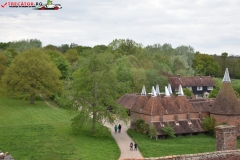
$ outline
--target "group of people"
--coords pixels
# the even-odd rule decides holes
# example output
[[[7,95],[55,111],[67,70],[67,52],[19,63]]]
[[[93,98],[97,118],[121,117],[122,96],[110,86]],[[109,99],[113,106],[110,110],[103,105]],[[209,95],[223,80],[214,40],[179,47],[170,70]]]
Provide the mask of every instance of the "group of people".
[[[133,143],[131,141],[130,146],[130,150],[133,150]],[[134,146],[134,150],[137,150],[137,143],[135,143]]]
[[[118,133],[116,132],[120,133],[121,131],[122,126],[120,124],[117,126],[116,124],[114,127],[115,133]],[[133,145],[133,142],[131,142],[130,145],[130,150],[133,150],[133,146],[134,146],[134,151],[135,150],[137,150],[137,144],[136,143]]]
[[[116,134],[117,132],[120,133],[121,131],[121,125],[119,123],[118,127],[116,124],[114,128]]]

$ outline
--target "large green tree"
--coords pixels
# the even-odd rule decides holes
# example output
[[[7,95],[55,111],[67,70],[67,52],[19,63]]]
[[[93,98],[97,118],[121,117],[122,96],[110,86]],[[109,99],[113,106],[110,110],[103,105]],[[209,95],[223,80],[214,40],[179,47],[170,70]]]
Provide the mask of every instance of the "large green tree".
[[[43,53],[42,49],[31,49],[24,52],[15,57],[10,66],[5,72],[4,76],[2,78],[2,84],[6,91],[11,94],[29,94],[30,98],[30,104],[34,104],[35,95],[43,93],[48,96],[50,96],[54,93],[61,92],[63,88],[63,84],[61,80],[60,81],[61,74],[59,70],[51,60],[49,55]]]
[[[78,111],[79,115],[73,119],[73,126],[78,127],[87,126],[91,126],[92,134],[96,134],[98,124],[102,124],[104,120],[110,123],[113,123],[113,116],[118,119],[124,119],[128,116],[126,110],[115,102],[117,94],[116,85],[117,81],[116,74],[112,71],[111,66],[112,64],[110,56],[112,55],[107,55],[92,53],[88,60],[88,63],[80,68],[79,70],[74,73],[73,78],[73,92],[71,96],[73,104]],[[90,123],[89,120],[90,116],[92,117]]]
[[[213,57],[207,54],[201,54],[200,52],[196,52],[195,57],[193,61],[193,67],[196,71],[198,73],[205,75],[212,75],[219,76],[221,74],[221,70],[220,65],[216,62],[214,61]]]

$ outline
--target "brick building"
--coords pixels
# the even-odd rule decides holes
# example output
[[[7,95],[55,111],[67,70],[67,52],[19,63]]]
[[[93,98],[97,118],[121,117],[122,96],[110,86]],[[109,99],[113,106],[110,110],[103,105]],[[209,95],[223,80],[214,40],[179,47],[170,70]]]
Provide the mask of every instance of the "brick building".
[[[205,131],[202,125],[202,121],[206,116],[210,116],[214,117],[218,124],[225,123],[237,126],[240,130],[240,106],[238,100],[232,87],[227,68],[226,70],[221,88],[216,99],[187,99],[184,95],[180,84],[179,91],[179,96],[174,96],[171,92],[170,87],[165,86],[165,93],[163,94],[159,93],[159,89],[156,85],[156,91],[153,86],[151,94],[146,94],[146,90],[144,86],[141,94],[127,94],[120,98],[118,101],[119,104],[130,110],[131,127],[134,127],[134,123],[139,119],[144,119],[147,124],[156,126],[158,135],[164,135],[164,132],[160,129],[170,123],[174,128],[175,133],[179,134],[200,133]],[[240,132],[238,131],[238,136],[240,136]]]

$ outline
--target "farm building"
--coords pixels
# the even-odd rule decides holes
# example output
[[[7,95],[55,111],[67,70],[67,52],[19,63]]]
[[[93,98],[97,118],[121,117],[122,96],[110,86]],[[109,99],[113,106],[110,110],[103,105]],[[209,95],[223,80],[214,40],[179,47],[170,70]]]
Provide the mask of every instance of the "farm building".
[[[225,123],[237,126],[240,129],[240,107],[239,102],[231,85],[228,69],[227,68],[223,79],[223,83],[216,99],[187,99],[182,90],[182,86],[179,84],[178,95],[176,96],[173,95],[170,86],[166,86],[164,94],[160,93],[158,85],[156,87],[156,91],[153,86],[151,94],[146,94],[146,90],[144,86],[141,94],[127,94],[118,99],[118,103],[126,108],[130,110],[131,127],[134,127],[134,123],[139,119],[143,119],[149,125],[155,125],[157,129],[157,134],[160,136],[165,134],[161,129],[161,128],[169,124],[174,127],[175,134],[190,134],[197,133],[206,132],[203,127],[202,122],[206,116],[210,116],[214,117],[218,124]],[[239,129],[238,134],[240,136],[240,131]]]

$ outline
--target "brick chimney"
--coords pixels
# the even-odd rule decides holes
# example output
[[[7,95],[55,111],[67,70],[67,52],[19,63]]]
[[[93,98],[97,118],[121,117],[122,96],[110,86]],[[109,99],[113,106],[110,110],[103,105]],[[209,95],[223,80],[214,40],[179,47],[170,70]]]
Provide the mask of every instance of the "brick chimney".
[[[228,125],[222,125],[215,127],[216,133],[216,151],[231,150],[236,150],[237,148],[237,128],[236,126]]]

